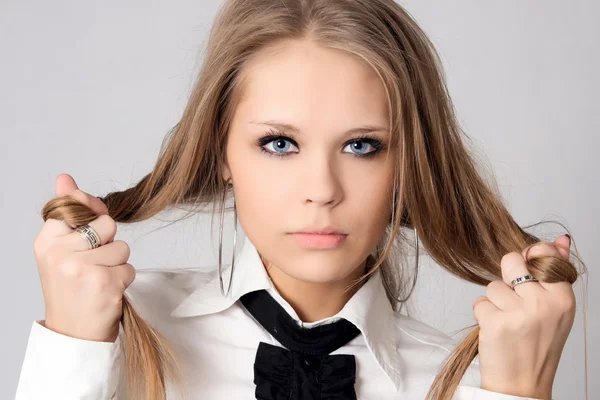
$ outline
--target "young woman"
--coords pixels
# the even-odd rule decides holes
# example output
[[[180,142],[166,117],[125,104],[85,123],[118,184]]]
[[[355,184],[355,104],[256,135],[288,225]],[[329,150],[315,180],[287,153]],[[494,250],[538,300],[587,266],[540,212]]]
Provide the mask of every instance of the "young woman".
[[[57,177],[56,196],[43,209],[44,224],[34,245],[46,306],[45,319],[33,323],[17,392],[17,399],[249,399],[455,399],[502,400],[532,398],[550,399],[555,372],[575,315],[575,298],[572,287],[579,273],[571,261],[567,235],[547,243],[524,231],[508,213],[495,186],[483,180],[465,146],[445,85],[440,62],[430,41],[405,10],[392,0],[226,0],[211,32],[204,64],[180,122],[170,134],[153,170],[132,188],[97,198],[80,190],[68,174]],[[233,218],[247,238],[227,266],[222,258],[212,273],[193,269],[136,271],[128,262],[129,246],[115,237],[117,224],[143,221],[172,206],[190,206],[190,215],[202,205],[220,203],[222,234],[228,193],[233,204]],[[400,250],[415,240],[417,255],[419,241],[438,264],[459,277],[487,287],[486,295],[475,299],[473,311],[479,327],[458,344],[444,334],[401,313],[400,307],[412,288],[400,279]],[[219,250],[237,243],[224,243],[221,235]]]

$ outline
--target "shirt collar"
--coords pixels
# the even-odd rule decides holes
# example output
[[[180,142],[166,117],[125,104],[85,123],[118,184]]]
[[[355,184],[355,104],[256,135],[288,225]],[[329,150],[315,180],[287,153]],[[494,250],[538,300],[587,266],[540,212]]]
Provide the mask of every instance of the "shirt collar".
[[[385,292],[380,271],[375,271],[336,315],[310,323],[303,323],[289,303],[277,292],[268,275],[254,245],[246,238],[240,255],[236,257],[230,292],[225,297],[221,294],[218,275],[214,276],[208,283],[205,281],[195,287],[192,291],[170,314],[174,317],[192,317],[220,312],[230,307],[246,293],[264,289],[268,291],[301,326],[310,327],[333,322],[342,317],[353,323],[361,332],[368,348],[386,375],[391,379],[397,390],[400,390],[402,378],[401,374],[403,362],[395,338],[398,334],[395,325],[394,312]],[[224,288],[227,288],[230,267],[223,271]]]

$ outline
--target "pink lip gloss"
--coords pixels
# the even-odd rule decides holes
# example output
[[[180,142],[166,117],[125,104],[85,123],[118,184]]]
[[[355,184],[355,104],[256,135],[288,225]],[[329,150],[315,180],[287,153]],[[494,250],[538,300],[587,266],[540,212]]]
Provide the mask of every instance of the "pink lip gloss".
[[[335,248],[341,245],[345,239],[347,235],[341,234],[325,234],[303,233],[293,233],[292,235],[297,241],[300,245],[306,248],[321,249],[330,249]]]

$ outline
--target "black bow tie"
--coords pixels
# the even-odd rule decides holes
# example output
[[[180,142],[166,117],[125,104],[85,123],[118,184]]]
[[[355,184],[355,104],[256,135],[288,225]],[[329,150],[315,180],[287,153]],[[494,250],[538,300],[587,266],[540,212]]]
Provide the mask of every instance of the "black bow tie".
[[[302,328],[265,289],[245,294],[241,298],[241,302],[258,323],[286,348],[260,342],[258,347],[254,365],[254,382],[256,386],[255,397],[259,400],[356,400],[354,385],[356,367],[354,355],[328,355],[357,336],[361,332],[353,324],[344,319],[310,328]]]

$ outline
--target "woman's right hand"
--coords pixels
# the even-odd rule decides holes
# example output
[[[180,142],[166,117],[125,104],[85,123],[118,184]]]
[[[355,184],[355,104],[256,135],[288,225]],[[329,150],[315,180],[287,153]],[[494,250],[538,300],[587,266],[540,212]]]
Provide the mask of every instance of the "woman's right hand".
[[[124,291],[135,279],[136,272],[133,266],[127,262],[130,255],[130,248],[126,242],[119,240],[113,241],[117,228],[116,223],[108,214],[106,206],[97,198],[79,190],[73,178],[67,174],[60,174],[56,180],[56,196],[69,196],[87,205],[100,215],[88,224],[97,232],[101,240],[100,247],[89,250],[87,241],[77,232],[61,221],[49,218],[42,227],[34,242],[34,251],[45,302],[45,327],[61,334],[76,338],[93,341],[113,342],[117,339],[119,331],[119,322],[122,316],[122,304]]]

